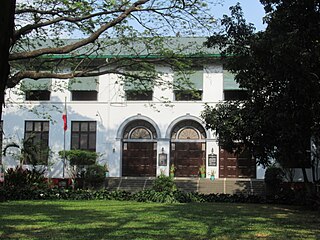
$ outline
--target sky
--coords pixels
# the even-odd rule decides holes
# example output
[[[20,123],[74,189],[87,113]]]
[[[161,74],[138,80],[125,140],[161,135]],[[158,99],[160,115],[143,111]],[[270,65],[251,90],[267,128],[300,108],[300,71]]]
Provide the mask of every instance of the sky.
[[[264,15],[264,11],[263,6],[260,2],[259,0],[222,0],[223,4],[223,6],[219,4],[213,7],[212,12],[216,18],[221,18],[223,14],[231,15],[230,14],[229,7],[232,6],[236,5],[237,2],[240,2],[245,17],[247,21],[248,22],[253,23],[258,31],[263,30],[267,27],[263,23],[262,19]]]

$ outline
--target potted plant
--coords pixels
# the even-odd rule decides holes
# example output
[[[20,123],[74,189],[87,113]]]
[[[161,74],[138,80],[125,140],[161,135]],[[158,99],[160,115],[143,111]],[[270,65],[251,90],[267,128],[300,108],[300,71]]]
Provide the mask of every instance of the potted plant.
[[[214,170],[212,170],[210,176],[210,180],[213,181],[215,180],[215,174]]]
[[[176,168],[174,164],[171,164],[170,169],[170,177],[174,178],[172,177],[174,177],[174,173]]]
[[[105,173],[105,177],[109,177],[109,171],[108,164],[106,164],[104,165]]]
[[[201,178],[205,178],[206,170],[205,165],[201,165],[199,169],[200,175]]]

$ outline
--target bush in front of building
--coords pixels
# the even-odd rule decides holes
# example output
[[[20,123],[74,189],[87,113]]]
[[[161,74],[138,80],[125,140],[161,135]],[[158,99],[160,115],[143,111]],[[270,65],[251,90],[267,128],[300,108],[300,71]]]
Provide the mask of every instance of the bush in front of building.
[[[278,200],[281,194],[281,183],[283,182],[284,178],[284,173],[282,169],[281,168],[274,165],[271,165],[266,169],[264,178],[266,185],[266,195],[267,201],[273,201]]]
[[[83,177],[84,178],[85,186],[87,186],[89,188],[96,188],[94,189],[100,188],[103,186],[105,178],[105,169],[103,166],[96,164],[95,164],[87,167]]]
[[[260,202],[263,200],[256,196],[252,196],[220,194],[210,194],[208,195],[190,192],[185,192],[178,190],[172,178],[164,175],[163,174],[156,178],[152,187],[148,189],[134,193],[123,191],[93,190],[56,188],[58,187],[49,188],[42,172],[35,170],[22,169],[20,166],[15,169],[8,170],[6,174],[6,181],[4,187],[0,189],[0,200],[4,201],[7,200],[110,200],[147,202],[170,203],[208,202]],[[84,177],[89,185],[89,182],[91,187],[99,186],[104,179],[104,166],[90,165]]]
[[[168,203],[178,203],[178,200],[175,198],[174,193],[175,192],[168,192],[166,191],[162,192],[156,191],[153,189],[145,189],[147,190],[140,191],[132,195],[132,200],[140,202],[149,202]]]
[[[289,179],[289,181],[285,181],[286,172],[283,168],[272,165],[266,169],[265,175],[266,191],[266,201],[269,203],[285,204],[298,205],[314,206],[314,208],[319,208],[320,204],[319,197],[314,189],[315,188],[314,183],[297,182],[293,182],[293,179]],[[312,190],[311,193],[308,190],[308,188]]]
[[[45,170],[38,170],[35,168],[31,169],[33,170],[25,169],[21,166],[17,166],[17,167],[13,169],[13,168],[8,169],[5,173],[5,178],[4,187],[7,189],[14,189],[18,190],[29,189],[45,189],[49,186],[48,185],[45,178],[43,174]]]
[[[154,180],[153,184],[152,189],[157,192],[173,192],[177,190],[176,183],[175,185],[174,179],[161,173],[160,176],[159,176]]]
[[[90,151],[84,150],[80,150],[76,149],[78,150],[67,150],[59,151],[59,154],[61,158],[65,158],[64,157],[70,161],[70,165],[75,166],[73,165],[79,166],[83,166],[92,165],[96,163],[96,159],[98,158],[98,153]]]
[[[59,188],[43,189],[26,189],[18,192],[11,189],[0,188],[0,200],[4,201],[11,200],[107,200],[130,201],[147,202],[170,203],[186,203],[195,202],[199,203],[204,202],[218,202],[241,203],[260,203],[264,201],[261,197],[252,195],[244,196],[246,195],[215,194],[202,194],[191,192],[184,192],[177,190],[173,192],[158,192],[152,189],[148,189],[136,193],[132,193],[125,191],[92,190],[76,189],[78,190],[71,190]]]
[[[105,171],[104,167],[97,164],[96,162],[99,154],[95,152],[84,150],[74,149],[72,150],[64,150],[59,152],[60,158],[66,158],[69,162],[72,167],[73,165],[72,177],[75,183],[75,189],[97,188],[101,188],[103,185],[105,177]]]
[[[5,180],[2,188],[3,194],[2,199],[10,199],[14,200],[19,199],[33,199],[33,193],[41,190],[46,191],[48,188],[48,184],[43,174],[45,170],[38,170],[34,168],[30,170],[24,168],[20,166],[15,167],[17,168],[12,168],[8,169],[5,173]]]
[[[153,184],[151,188],[133,194],[132,199],[139,202],[150,202],[169,203],[176,203],[180,202],[176,198],[177,188],[175,183],[172,177],[167,176],[162,173],[153,181]]]

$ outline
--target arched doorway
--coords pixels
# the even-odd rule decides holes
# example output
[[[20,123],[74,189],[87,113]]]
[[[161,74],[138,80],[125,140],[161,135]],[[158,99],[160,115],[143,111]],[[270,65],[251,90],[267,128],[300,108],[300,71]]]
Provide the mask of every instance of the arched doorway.
[[[156,176],[156,162],[157,140],[157,136],[155,128],[148,122],[144,120],[134,120],[128,124],[125,128],[123,133],[122,152],[122,176],[143,177],[152,177]]]
[[[176,168],[175,173],[175,177],[199,177],[199,167],[206,164],[205,156],[206,150],[206,134],[204,128],[198,122],[191,120],[184,120],[177,123],[172,129],[171,134],[170,164],[174,164]]]

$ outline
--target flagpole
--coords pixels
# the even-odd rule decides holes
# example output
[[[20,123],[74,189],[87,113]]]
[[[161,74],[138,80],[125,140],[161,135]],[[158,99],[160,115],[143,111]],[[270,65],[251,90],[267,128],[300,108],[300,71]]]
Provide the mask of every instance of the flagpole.
[[[65,154],[66,148],[66,130],[64,125],[63,133],[64,132],[63,151],[63,169],[62,176],[64,180],[65,177],[65,172],[66,156],[66,152]],[[65,107],[64,112],[65,110],[64,114],[66,114],[66,96],[65,99],[65,104],[64,109]]]

